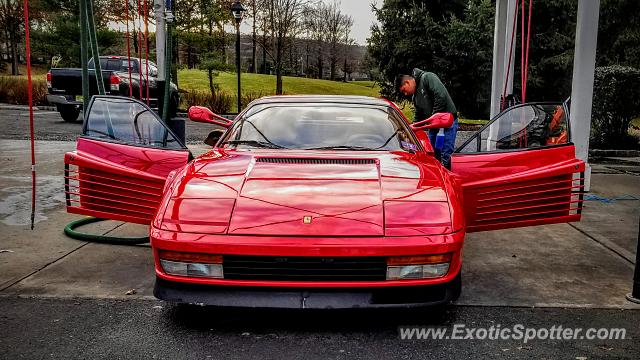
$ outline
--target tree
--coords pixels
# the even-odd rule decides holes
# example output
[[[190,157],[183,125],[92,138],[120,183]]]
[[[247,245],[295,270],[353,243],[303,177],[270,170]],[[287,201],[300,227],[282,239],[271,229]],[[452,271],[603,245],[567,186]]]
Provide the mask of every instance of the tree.
[[[601,0],[598,38],[598,45],[597,62],[598,66],[603,66],[615,64],[640,68],[640,25],[640,2],[636,0]]]
[[[79,0],[37,0],[30,2],[31,35],[32,39],[32,57],[49,59],[56,55],[61,57],[61,66],[80,66],[79,17]],[[124,7],[124,3],[116,3],[112,0],[93,0],[97,36],[100,53],[119,53],[122,45],[122,38],[121,33],[107,27],[107,23],[121,16],[120,11],[112,11],[117,6]],[[18,46],[22,43],[24,36],[24,29],[20,23],[18,32],[14,33],[18,40]],[[22,24],[22,13],[19,13],[20,20]],[[19,46],[20,52],[23,46]]]
[[[272,44],[271,48],[273,51],[270,55],[274,63],[276,75],[276,94],[280,96],[283,92],[282,76],[284,55],[291,44],[291,38],[295,38],[301,28],[301,20],[305,7],[305,0],[265,0],[265,6],[267,18],[267,28],[271,36],[270,37]]]
[[[640,96],[640,88],[638,84],[640,80],[640,69],[615,65],[596,68],[594,82],[594,97],[592,120],[591,138],[590,143],[599,148],[638,148],[638,140],[629,135],[629,126],[632,120],[640,115],[640,104],[637,100]]]
[[[18,51],[18,47],[21,42],[21,39],[23,31],[23,12],[22,1],[18,0],[0,0],[0,23],[4,24],[3,29],[4,40],[11,59],[12,75],[18,75],[18,59],[19,55]]]
[[[314,43],[316,62],[316,78],[323,79],[323,62],[326,44],[325,42],[327,30],[326,16],[328,16],[327,11],[327,7],[324,3],[310,4],[305,5],[304,14],[304,21],[303,25],[307,34],[307,38]]]
[[[451,15],[462,16],[467,0],[445,1],[431,1],[423,0],[419,1],[385,0],[381,7],[371,6],[380,24],[373,25],[371,29],[371,36],[368,40],[368,50],[385,80],[381,85],[381,94],[394,99],[401,99],[402,95],[396,92],[393,86],[393,80],[397,74],[402,73],[409,74],[415,66],[438,74],[443,82],[447,82],[446,70],[448,65],[445,59],[445,31]]]
[[[207,61],[206,66],[211,94],[214,95],[215,91],[215,87],[213,81],[213,77],[217,75],[214,71],[224,67],[223,59],[218,59],[213,53],[213,27],[216,26],[218,32],[221,33],[222,44],[223,48],[226,47],[226,34],[224,30],[224,24],[229,22],[231,18],[230,12],[228,6],[228,2],[223,0],[217,0],[213,1],[209,0],[202,0],[201,5],[207,28],[208,33],[206,50],[207,48]]]
[[[455,98],[455,102],[461,112],[470,117],[484,117],[490,106],[490,97],[493,48],[493,35],[495,6],[488,0],[471,0],[462,17],[452,16],[446,28],[445,39],[447,44],[444,48],[445,59],[447,63],[446,76],[448,83],[449,90]]]
[[[326,22],[326,40],[328,44],[329,50],[330,80],[335,80],[336,74],[336,69],[340,56],[340,52],[342,48],[340,45],[343,41],[348,41],[348,35],[353,25],[353,19],[349,16],[341,12],[339,8],[339,2],[334,2],[329,5],[320,5],[322,11],[319,11],[324,17],[319,21]]]

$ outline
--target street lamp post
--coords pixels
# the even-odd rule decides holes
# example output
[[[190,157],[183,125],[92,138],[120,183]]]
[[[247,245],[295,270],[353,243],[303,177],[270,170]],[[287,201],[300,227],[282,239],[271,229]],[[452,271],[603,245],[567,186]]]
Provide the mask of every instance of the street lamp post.
[[[242,20],[243,15],[246,10],[241,4],[240,1],[235,1],[231,7],[231,11],[235,19],[236,23],[236,55],[237,77],[237,109],[239,114],[242,108],[241,99],[241,68],[240,45],[240,24]]]

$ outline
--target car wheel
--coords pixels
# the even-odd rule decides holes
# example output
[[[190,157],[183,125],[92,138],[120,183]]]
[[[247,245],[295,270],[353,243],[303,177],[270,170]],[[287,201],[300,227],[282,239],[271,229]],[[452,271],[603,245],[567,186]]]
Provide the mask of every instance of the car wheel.
[[[80,112],[80,111],[76,106],[70,105],[60,106],[60,104],[57,108],[61,116],[65,122],[69,122],[71,123],[76,122],[79,116]]]

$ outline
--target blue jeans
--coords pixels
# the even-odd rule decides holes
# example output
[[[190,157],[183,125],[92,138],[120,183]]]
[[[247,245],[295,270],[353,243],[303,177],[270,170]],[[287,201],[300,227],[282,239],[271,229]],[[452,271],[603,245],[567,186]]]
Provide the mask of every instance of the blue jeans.
[[[455,143],[458,126],[458,119],[459,118],[455,117],[452,126],[444,129],[444,145],[441,150],[435,149],[436,139],[439,129],[430,129],[428,133],[429,139],[431,143],[434,148],[436,158],[443,164],[443,166],[449,170],[451,170],[451,156],[455,149]]]

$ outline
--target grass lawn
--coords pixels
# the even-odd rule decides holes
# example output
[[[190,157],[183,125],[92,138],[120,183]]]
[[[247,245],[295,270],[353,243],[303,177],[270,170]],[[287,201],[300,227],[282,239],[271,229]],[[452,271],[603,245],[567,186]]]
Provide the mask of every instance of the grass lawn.
[[[347,83],[336,81],[303,78],[285,76],[283,79],[283,87],[284,93],[289,95],[302,94],[325,94],[348,95],[359,95],[379,97],[379,87],[373,86],[373,82],[357,81]],[[243,93],[251,92],[266,95],[271,95],[275,93],[276,79],[275,75],[270,75],[247,73],[242,73],[241,77]],[[186,90],[202,90],[207,91],[209,88],[207,75],[206,71],[191,69],[186,69],[178,71],[178,77],[180,88]],[[237,94],[237,80],[236,73],[220,72],[218,76],[214,78],[214,83],[218,84],[221,90],[233,94]]]

